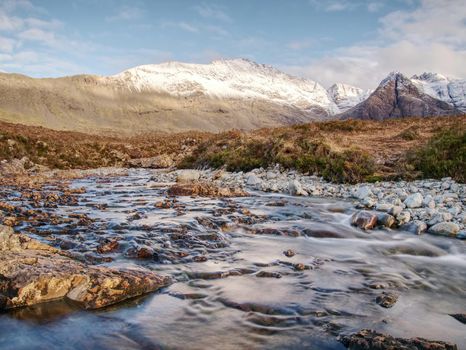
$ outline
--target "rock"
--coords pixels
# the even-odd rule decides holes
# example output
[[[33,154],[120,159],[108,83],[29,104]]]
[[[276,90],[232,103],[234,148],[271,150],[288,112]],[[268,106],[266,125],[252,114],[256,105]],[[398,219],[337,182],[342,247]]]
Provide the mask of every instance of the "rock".
[[[458,233],[460,229],[458,225],[454,223],[450,222],[441,222],[429,228],[428,232],[432,234],[446,236],[456,236]]]
[[[176,181],[179,183],[186,183],[198,181],[200,178],[201,173],[199,171],[195,170],[181,170],[183,171],[179,171],[177,177]]]
[[[257,175],[253,174],[249,174],[251,175],[248,175],[246,181],[246,185],[251,186],[258,186],[262,184],[262,181]]]
[[[373,213],[366,211],[361,211],[354,213],[351,219],[351,224],[360,228],[366,230],[374,228],[377,223],[377,217],[378,216]]]
[[[292,257],[296,254],[293,250],[289,249],[285,251],[284,250],[283,254],[288,257]]]
[[[410,212],[406,211],[402,211],[401,213],[396,216],[396,218],[398,226],[400,226],[407,223],[411,220],[411,216]]]
[[[466,324],[466,313],[461,313],[463,314],[450,314],[450,316],[451,316],[460,322],[464,324]]]
[[[427,195],[423,200],[423,206],[429,208],[434,209],[436,205],[435,206],[435,202],[432,196],[431,195]]]
[[[146,269],[131,269],[121,270],[104,267],[89,266],[63,255],[61,251],[23,235],[14,233],[13,230],[4,226],[0,226],[0,273],[2,277],[0,283],[0,310],[10,309],[25,306],[61,299],[68,299],[87,309],[94,309],[109,305],[156,290],[168,284],[170,280]]]
[[[418,220],[414,220],[414,221],[404,224],[400,226],[400,229],[403,230],[419,235],[423,233],[427,230],[427,225],[425,222]]]
[[[277,272],[261,271],[257,273],[256,276],[262,278],[281,278],[282,276],[281,274]]]
[[[389,213],[391,212],[394,206],[393,204],[385,203],[378,203],[375,209],[378,211]]]
[[[370,197],[367,197],[363,199],[362,198],[361,203],[362,205],[367,208],[371,208],[375,206],[377,202],[376,201],[374,198]]]
[[[423,196],[419,193],[415,193],[410,195],[404,200],[404,204],[409,208],[419,208],[422,206],[423,202]]]
[[[369,187],[370,186],[361,186],[363,187],[359,187],[355,194],[355,197],[361,200],[368,197],[373,196],[373,193]]]
[[[115,251],[116,250],[119,248],[119,244],[118,240],[110,240],[112,241],[101,243],[97,248],[97,252],[101,254],[103,254]]]
[[[377,225],[379,226],[383,226],[389,228],[395,225],[395,218],[391,215],[386,213],[377,213]]]
[[[213,197],[240,197],[249,196],[246,192],[239,188],[219,187],[211,183],[201,182],[195,183],[186,183],[176,184],[172,186],[168,190],[168,195],[173,196],[190,196]]]
[[[394,206],[393,206],[391,210],[388,213],[396,217],[397,216],[403,211],[403,208],[400,206],[396,205]]]
[[[441,341],[433,341],[422,338],[410,338],[412,339],[397,338],[377,332],[373,330],[365,329],[350,335],[341,335],[337,338],[345,347],[351,350],[429,350],[458,350],[458,347],[454,344]]]
[[[385,292],[381,292],[383,293],[376,297],[376,303],[381,306],[387,308],[391,308],[397,302],[398,298],[398,296],[392,293]]]
[[[300,182],[296,180],[293,180],[289,182],[289,186],[288,186],[290,194],[292,195],[301,196],[308,196],[308,193],[303,189],[301,184]]]

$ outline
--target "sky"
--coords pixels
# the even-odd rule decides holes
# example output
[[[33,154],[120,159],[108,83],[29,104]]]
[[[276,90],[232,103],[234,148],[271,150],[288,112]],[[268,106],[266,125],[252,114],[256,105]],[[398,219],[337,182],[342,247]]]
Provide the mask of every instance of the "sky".
[[[38,77],[52,77],[76,74],[111,75],[137,65],[176,61],[199,63],[208,63],[216,59],[247,58],[260,63],[271,65],[288,73],[317,81],[327,87],[337,81],[365,88],[374,88],[391,70],[410,75],[429,71],[466,79],[466,0],[176,0],[0,0],[0,70]]]

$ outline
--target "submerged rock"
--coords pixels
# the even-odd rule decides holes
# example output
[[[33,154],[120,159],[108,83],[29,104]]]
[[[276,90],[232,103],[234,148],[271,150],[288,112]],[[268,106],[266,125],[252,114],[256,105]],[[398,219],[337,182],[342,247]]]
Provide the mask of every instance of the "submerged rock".
[[[390,308],[394,306],[398,299],[398,296],[392,293],[386,292],[381,292],[383,293],[376,297],[376,303],[381,306],[386,308]]]
[[[400,338],[396,338],[389,335],[385,335],[376,331],[367,329],[364,329],[356,333],[349,335],[340,336],[338,339],[344,346],[351,350],[429,350],[458,350],[457,346],[448,342],[427,340],[423,338],[414,338],[408,339]]]
[[[0,309],[9,309],[37,304],[60,299],[68,299],[87,309],[94,309],[117,303],[130,298],[154,291],[168,284],[170,280],[146,269],[130,269],[120,270],[103,267],[89,266],[65,256],[61,251],[21,234],[14,233],[12,229],[5,226],[0,226],[0,273],[2,277],[0,283]]]

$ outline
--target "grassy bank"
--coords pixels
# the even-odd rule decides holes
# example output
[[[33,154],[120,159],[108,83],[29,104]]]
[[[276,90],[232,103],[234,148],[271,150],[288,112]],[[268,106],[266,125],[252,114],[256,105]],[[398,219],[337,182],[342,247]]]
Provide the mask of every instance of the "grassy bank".
[[[84,168],[119,165],[126,165],[130,159],[147,158],[165,154],[174,159],[179,167],[188,168],[210,167],[217,168],[224,167],[231,171],[248,171],[255,168],[271,166],[278,164],[287,169],[295,169],[305,173],[315,173],[330,181],[351,183],[387,179],[411,179],[419,177],[435,177],[451,176],[460,181],[465,182],[466,126],[466,116],[451,118],[410,118],[390,120],[382,122],[354,120],[323,122],[271,129],[263,129],[250,132],[231,131],[218,134],[194,132],[175,134],[150,134],[132,138],[102,137],[73,132],[60,132],[38,127],[31,127],[0,122],[0,159],[29,158],[33,163],[59,169]]]

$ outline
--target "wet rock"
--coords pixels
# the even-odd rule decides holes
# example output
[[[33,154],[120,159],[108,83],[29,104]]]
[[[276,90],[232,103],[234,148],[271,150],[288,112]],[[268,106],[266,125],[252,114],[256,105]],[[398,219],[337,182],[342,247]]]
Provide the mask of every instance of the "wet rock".
[[[112,241],[102,243],[98,246],[97,251],[98,253],[103,254],[112,252],[118,249],[119,248],[119,244],[118,240],[110,240]]]
[[[371,229],[375,227],[377,223],[377,217],[378,216],[373,213],[366,211],[361,211],[354,213],[351,219],[351,224],[365,230]]]
[[[5,226],[0,226],[0,273],[2,277],[0,283],[0,309],[8,309],[37,304],[60,299],[68,299],[87,309],[94,309],[109,305],[156,290],[169,283],[169,279],[146,269],[128,270],[120,270],[103,267],[89,266],[65,256],[61,251],[23,235],[14,233],[12,229]]]
[[[177,177],[176,181],[179,183],[186,183],[198,181],[200,178],[201,173],[199,171],[193,170],[182,170],[184,171],[179,171]]]
[[[429,228],[428,232],[432,234],[446,236],[456,236],[460,230],[458,225],[454,223],[450,222],[441,222]]]
[[[419,193],[415,193],[410,195],[405,199],[404,204],[409,208],[419,208],[422,206],[424,197]]]
[[[461,313],[463,314],[450,314],[450,316],[451,316],[460,322],[464,324],[466,324],[466,313]]]
[[[392,215],[385,213],[377,213],[377,225],[385,227],[390,228],[395,225],[395,219]]]
[[[296,253],[293,250],[289,249],[285,251],[284,250],[283,254],[288,257],[292,257],[295,256]]]
[[[338,337],[338,340],[347,348],[351,350],[458,350],[457,346],[448,342],[427,340],[423,338],[414,338],[408,339],[400,338],[396,338],[389,335],[385,335],[376,331],[367,329],[364,329],[356,333],[349,335],[342,335]]]
[[[414,221],[404,224],[401,226],[400,227],[401,230],[403,230],[419,235],[423,233],[427,230],[427,225],[425,222],[418,220],[414,220]]]
[[[257,273],[256,276],[260,278],[277,278],[277,279],[282,277],[282,275],[281,274],[277,272],[261,271]]]
[[[394,306],[398,299],[398,296],[392,293],[386,292],[381,292],[383,293],[376,297],[376,303],[381,306],[386,308],[390,308]]]
[[[249,195],[240,188],[220,187],[215,186],[214,184],[202,182],[198,182],[196,183],[190,183],[176,184],[168,189],[168,195],[173,196],[190,196],[213,197],[241,197]]]

